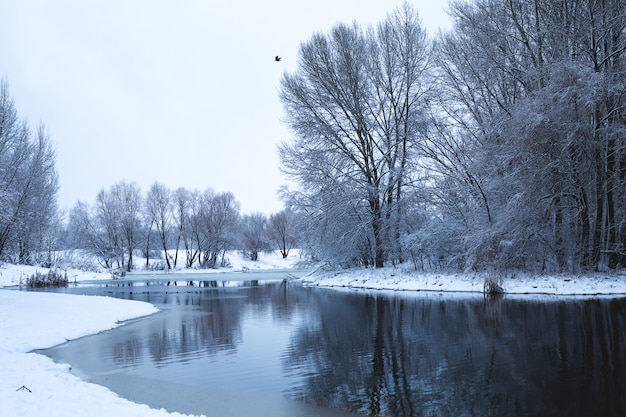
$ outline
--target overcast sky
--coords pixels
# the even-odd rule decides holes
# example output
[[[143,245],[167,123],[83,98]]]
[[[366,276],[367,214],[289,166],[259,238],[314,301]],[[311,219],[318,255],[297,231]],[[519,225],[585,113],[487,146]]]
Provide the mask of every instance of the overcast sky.
[[[402,1],[324,0],[309,1],[273,0],[214,1],[109,0],[1,0],[0,5],[0,76],[7,80],[19,113],[35,129],[40,122],[45,125],[55,147],[60,184],[59,206],[70,209],[79,199],[92,205],[99,190],[122,180],[136,182],[145,193],[156,180],[173,189],[181,186],[202,191],[207,188],[233,192],[244,213],[259,211],[268,214],[283,209],[276,192],[285,182],[280,173],[276,145],[290,138],[290,133],[282,122],[282,108],[278,95],[279,83],[283,72],[296,70],[298,46],[318,31],[326,32],[336,23],[358,21],[363,27],[383,20]],[[447,25],[446,1],[415,0],[410,3],[416,6],[429,33]],[[276,54],[284,57],[281,62],[273,62]]]

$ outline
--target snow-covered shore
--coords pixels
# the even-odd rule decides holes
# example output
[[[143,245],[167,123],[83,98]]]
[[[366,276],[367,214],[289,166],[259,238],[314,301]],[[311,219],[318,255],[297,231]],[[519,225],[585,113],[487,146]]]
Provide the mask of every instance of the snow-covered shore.
[[[357,289],[407,291],[451,292],[460,293],[483,293],[485,275],[478,273],[420,273],[410,269],[385,268],[381,269],[353,270],[335,272],[319,272],[301,279],[304,285],[326,287],[336,287]],[[503,287],[506,295],[525,295],[529,294],[557,296],[607,296],[626,297],[626,274],[596,274],[581,276],[559,275],[536,275],[517,273],[503,277]]]
[[[133,416],[160,417],[181,415],[130,402],[103,387],[80,380],[67,365],[57,364],[45,356],[30,352],[35,349],[47,348],[68,340],[110,329],[127,320],[155,313],[157,308],[146,303],[101,297],[94,297],[0,289],[0,416],[24,417],[51,416]],[[468,293],[480,294],[483,290],[484,274],[427,274],[392,268],[378,270],[319,271],[300,279],[303,285],[354,289]],[[537,276],[518,274],[506,277],[503,284],[506,294],[542,294],[557,298],[561,296],[607,296],[626,297],[626,274],[602,274],[586,276]],[[47,272],[42,268],[7,265],[0,265],[0,288],[18,285],[36,272]],[[292,267],[298,259],[281,260],[279,256],[265,256],[262,262],[250,263],[235,257],[232,270],[266,269]],[[71,282],[100,279],[111,279],[111,274],[68,270],[68,277]]]
[[[45,356],[29,352],[34,349],[50,347],[69,340],[115,327],[122,321],[155,313],[157,308],[147,303],[115,299],[106,297],[94,297],[47,293],[0,290],[0,415],[13,417],[90,416],[134,416],[153,417],[180,416],[180,414],[151,409],[147,406],[130,402],[101,386],[85,382],[73,375],[69,366],[55,363]]]

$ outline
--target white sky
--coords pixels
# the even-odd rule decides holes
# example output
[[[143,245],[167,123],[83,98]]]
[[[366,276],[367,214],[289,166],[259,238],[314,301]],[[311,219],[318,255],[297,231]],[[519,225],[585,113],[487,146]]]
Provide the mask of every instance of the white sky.
[[[59,206],[69,209],[79,200],[92,204],[98,191],[122,180],[136,182],[145,193],[156,180],[169,187],[233,192],[244,213],[259,211],[268,214],[283,209],[276,192],[285,182],[280,173],[276,145],[292,136],[282,122],[282,108],[278,95],[279,83],[283,72],[296,70],[298,46],[318,31],[327,32],[335,23],[356,21],[365,26],[383,20],[402,0],[323,0],[312,1],[274,0],[256,1],[174,0],[2,0],[0,6],[0,76],[7,80],[19,113],[34,129],[40,122],[45,125],[56,149],[60,185]],[[448,25],[445,0],[413,0],[427,29],[434,33],[438,27]],[[279,64],[272,60],[277,54],[284,58]]]

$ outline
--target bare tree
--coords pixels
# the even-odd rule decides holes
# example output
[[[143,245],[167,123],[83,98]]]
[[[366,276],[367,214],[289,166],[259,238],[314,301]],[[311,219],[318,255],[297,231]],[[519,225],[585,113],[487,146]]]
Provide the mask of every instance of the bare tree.
[[[290,250],[296,247],[298,241],[295,227],[295,223],[292,213],[286,210],[270,215],[268,226],[268,235],[273,244],[279,249],[283,259],[288,257]]]
[[[233,194],[229,192],[216,194],[211,192],[205,195],[203,200],[201,213],[204,238],[205,245],[203,249],[204,254],[203,259],[203,266],[212,268],[218,265],[218,261],[223,265],[225,261],[225,255],[226,251],[235,247],[236,235],[239,218],[239,206]]]
[[[167,266],[168,270],[172,268],[168,254],[168,247],[170,232],[172,227],[173,209],[173,203],[170,190],[162,184],[155,182],[151,187],[147,194],[145,202],[147,212],[151,223],[155,225],[158,234],[161,247]]]
[[[24,263],[34,262],[33,255],[42,250],[42,240],[56,221],[56,194],[58,189],[57,176],[55,168],[55,155],[44,127],[40,126],[34,135],[25,123],[19,121],[12,97],[10,96],[7,82],[3,81],[0,84],[0,205],[2,209],[0,215],[0,256],[9,255],[16,255],[17,261]]]
[[[77,202],[75,206],[70,211],[69,216],[68,227],[73,247],[84,249],[96,256],[105,268],[111,268],[117,257],[115,242],[108,239],[109,235],[104,231],[106,230],[99,217],[94,214],[88,204],[81,202]]]
[[[141,224],[140,215],[143,202],[140,190],[136,184],[122,181],[113,185],[108,192],[103,189],[97,194],[95,221],[99,226],[104,239],[112,250],[118,266],[129,272],[133,269],[133,255],[141,240]]]
[[[270,248],[267,237],[267,227],[268,221],[266,216],[261,213],[254,213],[252,214],[242,216],[241,223],[241,242],[242,248],[252,261],[258,261],[260,252]]]
[[[427,43],[416,12],[406,4],[375,29],[364,31],[356,24],[335,26],[328,35],[315,34],[309,42],[302,44],[300,52],[300,67],[296,73],[284,75],[281,85],[281,96],[290,126],[296,135],[295,143],[282,145],[279,150],[284,170],[300,183],[302,190],[297,200],[304,204],[314,224],[323,225],[314,218],[324,216],[330,227],[320,235],[330,237],[321,245],[352,247],[359,251],[341,259],[345,262],[382,267],[387,260],[401,260],[399,233],[402,215],[400,202],[404,183],[410,180],[408,157],[419,138],[419,109],[424,103],[424,77],[427,67]],[[333,229],[345,225],[336,222],[339,218],[328,215],[333,210],[340,211],[350,218],[352,232],[336,234]]]
[[[187,224],[189,207],[191,203],[191,194],[187,189],[180,187],[173,192],[173,220],[176,233],[175,234],[175,245],[174,268],[177,266],[179,251],[182,239],[184,241],[186,225]]]

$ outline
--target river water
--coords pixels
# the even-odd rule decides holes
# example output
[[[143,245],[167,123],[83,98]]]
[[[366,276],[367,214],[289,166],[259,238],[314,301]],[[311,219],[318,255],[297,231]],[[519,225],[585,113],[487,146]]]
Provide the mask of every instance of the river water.
[[[485,298],[470,295],[398,292],[362,292],[303,287],[281,281],[211,282],[212,287],[151,285],[80,287],[64,290],[139,300],[155,304],[162,312],[146,318],[135,320],[116,329],[63,344],[41,352],[72,366],[72,371],[89,381],[104,385],[128,399],[171,411],[219,416],[335,416],[358,415],[397,416],[626,416],[626,301],[622,299]]]

